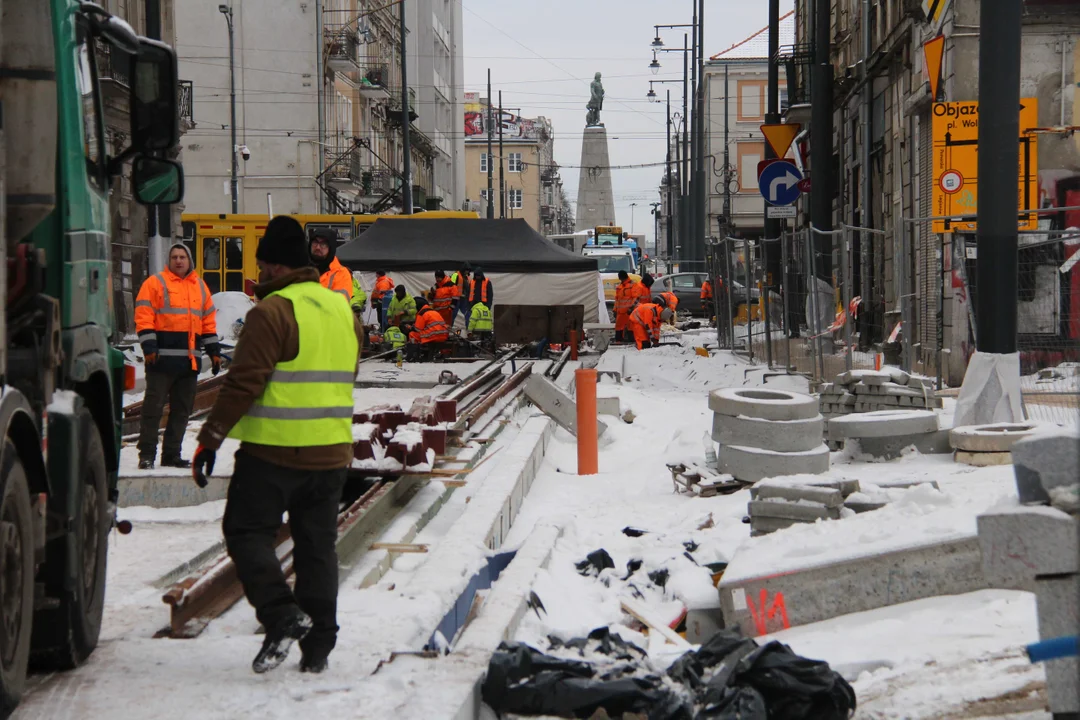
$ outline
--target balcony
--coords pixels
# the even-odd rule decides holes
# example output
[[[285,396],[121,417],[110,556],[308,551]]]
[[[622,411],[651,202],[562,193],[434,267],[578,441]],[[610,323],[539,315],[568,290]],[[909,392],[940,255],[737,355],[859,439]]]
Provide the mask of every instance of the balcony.
[[[195,127],[195,123],[193,117],[193,85],[192,81],[180,80],[178,86],[178,112],[182,131],[186,131]]]
[[[95,47],[95,57],[102,96],[106,104],[106,109],[111,110],[122,116],[128,112],[130,87],[131,56],[103,42],[96,42]]]
[[[813,59],[813,46],[808,44],[780,46],[775,59],[784,66],[786,78],[786,107],[781,109],[787,123],[809,123],[810,115],[809,71]]]
[[[324,29],[324,39],[326,64],[328,68],[337,72],[348,73],[356,72],[360,68],[359,57],[359,43],[358,36],[353,30],[338,30]]]
[[[358,85],[358,91],[363,97],[375,100],[384,100],[390,97],[388,86],[390,77],[388,64],[367,64],[362,69],[362,77]]]

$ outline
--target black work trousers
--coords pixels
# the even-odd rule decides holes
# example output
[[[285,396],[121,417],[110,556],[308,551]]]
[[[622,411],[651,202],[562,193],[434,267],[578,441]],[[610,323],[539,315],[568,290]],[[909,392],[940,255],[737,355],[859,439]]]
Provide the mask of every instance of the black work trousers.
[[[298,607],[313,619],[313,628],[299,644],[304,655],[311,658],[325,658],[335,646],[337,633],[336,612],[338,585],[338,563],[336,549],[338,507],[347,473],[347,468],[316,471],[287,468],[257,458],[240,449],[236,454],[223,522],[223,531],[228,552],[235,565],[246,596],[264,627],[270,629],[293,614]],[[292,539],[295,590],[289,589],[274,547],[274,540],[287,510]]]
[[[145,376],[146,387],[140,419],[140,435],[137,447],[140,459],[154,460],[157,452],[158,432],[165,403],[169,403],[169,415],[162,443],[162,459],[180,456],[182,442],[193,407],[196,392],[197,376],[194,372],[174,373],[149,370]]]

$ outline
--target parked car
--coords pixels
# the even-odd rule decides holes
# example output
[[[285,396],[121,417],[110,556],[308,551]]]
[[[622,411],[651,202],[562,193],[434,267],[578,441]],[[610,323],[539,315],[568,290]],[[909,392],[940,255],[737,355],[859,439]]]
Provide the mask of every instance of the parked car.
[[[702,285],[707,277],[706,273],[685,272],[664,276],[657,279],[657,285],[662,285],[662,290],[673,292],[679,300],[679,311],[696,316],[703,316],[704,312],[700,296]],[[746,303],[746,290],[744,285],[737,281],[732,281],[732,303],[735,309]],[[782,297],[775,292],[770,292],[769,299],[771,306],[771,317],[778,318],[782,303]],[[750,287],[751,303],[759,302],[760,293],[757,287]]]
[[[700,295],[702,287],[707,275],[703,273],[684,272],[665,276],[658,278],[654,287],[654,292],[657,285],[662,286],[662,290],[674,293],[679,301],[678,309],[682,312],[698,316],[704,315]]]

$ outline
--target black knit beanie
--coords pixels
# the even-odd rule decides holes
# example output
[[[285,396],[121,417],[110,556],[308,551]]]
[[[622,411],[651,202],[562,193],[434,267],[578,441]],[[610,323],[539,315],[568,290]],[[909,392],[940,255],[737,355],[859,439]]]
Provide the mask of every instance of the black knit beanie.
[[[276,264],[295,269],[309,266],[311,263],[308,250],[308,244],[302,227],[296,220],[288,216],[274,216],[267,225],[265,233],[258,245],[256,252],[256,259],[268,263]]]

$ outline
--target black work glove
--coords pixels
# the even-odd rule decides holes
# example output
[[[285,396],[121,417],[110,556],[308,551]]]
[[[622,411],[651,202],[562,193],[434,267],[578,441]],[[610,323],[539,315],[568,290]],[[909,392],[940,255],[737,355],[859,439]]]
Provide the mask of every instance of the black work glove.
[[[211,356],[212,370],[212,375],[214,376],[218,375],[221,369],[222,365],[222,359],[219,355]]]
[[[208,483],[207,477],[212,474],[216,459],[216,450],[199,445],[192,460],[192,476],[197,485],[201,488],[205,488]]]

